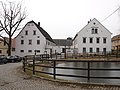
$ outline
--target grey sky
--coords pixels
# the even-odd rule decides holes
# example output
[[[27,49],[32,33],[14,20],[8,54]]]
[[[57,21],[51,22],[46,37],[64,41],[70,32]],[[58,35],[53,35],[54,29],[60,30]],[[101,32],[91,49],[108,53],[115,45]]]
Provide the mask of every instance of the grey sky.
[[[27,22],[31,20],[33,20],[36,22],[40,22],[42,27],[49,33],[51,37],[55,39],[60,38],[74,37],[77,32],[79,31],[87,24],[88,20],[95,18],[99,20],[100,22],[104,19],[119,7],[120,3],[120,0],[23,0],[24,5],[26,8],[28,12],[28,16],[25,22]],[[120,34],[120,12],[119,14],[118,11],[115,13],[103,22],[102,23],[105,27],[113,33],[113,35]],[[17,0],[9,0],[12,1],[19,1]]]

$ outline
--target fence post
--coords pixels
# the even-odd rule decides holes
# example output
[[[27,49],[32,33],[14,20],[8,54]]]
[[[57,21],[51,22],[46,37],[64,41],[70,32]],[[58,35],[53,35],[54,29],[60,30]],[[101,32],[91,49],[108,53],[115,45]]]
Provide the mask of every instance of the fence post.
[[[33,56],[33,75],[35,75],[35,56]]]
[[[35,53],[33,57],[33,75],[35,75],[35,58],[37,50],[36,52],[36,50],[34,51]]]
[[[55,80],[56,78],[56,60],[54,60],[53,63],[53,76]]]
[[[25,61],[25,56],[23,59],[23,68],[25,73],[26,69],[25,71],[25,64],[26,66]]]
[[[88,60],[88,83],[90,80],[90,62]]]

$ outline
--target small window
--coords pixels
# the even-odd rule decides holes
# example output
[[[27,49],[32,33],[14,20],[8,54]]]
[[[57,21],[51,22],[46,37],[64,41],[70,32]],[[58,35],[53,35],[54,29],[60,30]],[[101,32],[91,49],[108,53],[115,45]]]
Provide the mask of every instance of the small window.
[[[94,34],[94,28],[92,28],[92,34]]]
[[[83,43],[86,43],[86,39],[87,38],[83,37]]]
[[[20,52],[24,52],[24,50],[20,50]]]
[[[25,31],[25,35],[28,35],[28,31]]]
[[[21,45],[25,44],[24,43],[24,40],[21,40]]]
[[[91,33],[93,34],[97,34],[98,32],[98,28],[92,28]]]
[[[103,52],[106,53],[106,48],[103,48]]]
[[[37,45],[40,45],[40,40],[37,40]]]
[[[103,38],[103,42],[105,45],[106,41],[107,38]]]
[[[28,50],[29,53],[33,52],[31,51],[33,50]]]
[[[31,41],[30,39],[28,44],[31,45],[32,45],[32,39]]]
[[[37,38],[40,38],[40,36],[37,36]]]
[[[96,38],[96,43],[100,43],[100,38]]]
[[[96,52],[99,53],[99,48],[96,48]]]
[[[86,48],[84,46],[83,51],[83,53],[86,53]]]
[[[4,40],[4,46],[6,46],[6,42]]]
[[[93,48],[90,48],[90,53],[94,52],[93,51]]]
[[[12,48],[12,51],[15,51],[15,48]]]
[[[98,29],[96,27],[95,32],[96,35],[98,33]]]
[[[47,42],[48,45],[50,45],[50,42]]]
[[[90,43],[93,43],[93,38],[90,38]]]
[[[21,38],[24,38],[24,36],[21,36]]]
[[[36,35],[36,31],[34,29],[33,34],[34,35]]]
[[[37,50],[37,53],[40,53],[40,50]]]

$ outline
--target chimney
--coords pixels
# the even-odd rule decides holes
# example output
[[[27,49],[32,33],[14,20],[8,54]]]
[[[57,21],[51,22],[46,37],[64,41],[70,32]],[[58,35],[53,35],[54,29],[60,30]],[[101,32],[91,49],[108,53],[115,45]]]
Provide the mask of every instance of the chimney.
[[[38,26],[40,26],[40,22],[38,22]]]

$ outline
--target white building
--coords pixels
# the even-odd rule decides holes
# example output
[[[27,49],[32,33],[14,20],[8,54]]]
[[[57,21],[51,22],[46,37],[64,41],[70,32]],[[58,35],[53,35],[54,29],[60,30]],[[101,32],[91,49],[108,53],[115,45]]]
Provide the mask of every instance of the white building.
[[[68,53],[72,52],[71,48],[72,44],[72,38],[69,38],[65,39],[53,39],[53,40],[56,44],[55,49],[57,54],[58,53]]]
[[[106,52],[111,51],[111,37],[112,33],[101,24],[98,20],[94,18],[93,20],[88,21],[88,24],[81,30],[77,33],[73,40],[73,48],[75,48],[75,51],[78,53],[84,53],[89,52],[87,53],[91,52],[89,53],[98,52]]]
[[[16,55],[22,56],[29,55],[33,55],[35,54],[35,50],[37,50],[37,54],[43,54],[45,53],[50,54],[54,53],[55,50],[53,49],[55,45],[54,41],[52,39],[48,33],[41,27],[40,26],[40,21],[37,25],[34,21],[31,21],[27,23],[21,31],[16,38],[16,51],[15,49]]]

